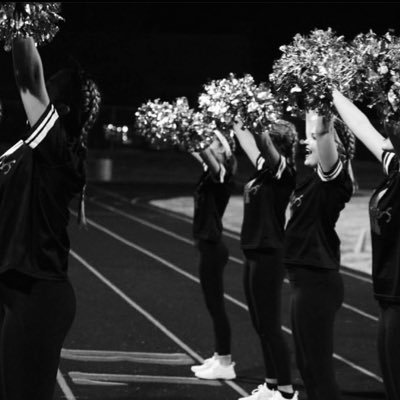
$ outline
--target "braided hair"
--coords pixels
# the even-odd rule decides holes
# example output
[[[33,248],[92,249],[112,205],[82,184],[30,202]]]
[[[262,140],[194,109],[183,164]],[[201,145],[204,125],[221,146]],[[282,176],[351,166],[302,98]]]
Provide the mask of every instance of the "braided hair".
[[[341,119],[337,117],[333,117],[333,128],[336,134],[336,142],[338,146],[338,150],[339,156],[344,163],[353,159],[355,154],[355,136],[353,133]]]
[[[101,102],[101,95],[98,86],[77,64],[71,68],[62,69],[50,78],[46,85],[51,100],[59,112],[61,118],[66,129],[67,138],[69,145],[72,150],[78,157],[78,171],[85,181],[85,163],[87,155],[87,140],[89,131],[93,126],[98,116]],[[86,225],[84,205],[86,184],[81,191],[81,195],[80,208],[78,214],[78,220],[80,224]],[[66,105],[69,112],[64,111]]]
[[[94,80],[89,77],[81,71],[81,80],[82,84],[81,88],[82,100],[82,124],[79,137],[79,146],[81,150],[78,154],[83,167],[86,160],[87,152],[88,133],[93,127],[98,117],[101,103],[101,95],[98,87]],[[78,220],[81,225],[86,226],[87,224],[85,213],[85,206],[86,184],[85,184],[81,192],[80,201],[80,205],[78,215]]]
[[[288,121],[281,119],[272,124],[271,128],[269,132],[271,139],[279,152],[294,166],[295,160],[295,151],[297,139],[297,132],[296,128],[294,124]]]
[[[89,131],[92,129],[97,119],[99,113],[101,102],[101,95],[98,87],[94,80],[89,77],[85,75],[82,79],[82,102],[83,110],[82,125],[80,137],[82,142],[85,147],[87,146],[87,139]]]
[[[358,189],[358,185],[353,172],[351,161],[354,157],[356,148],[356,144],[355,135],[341,119],[337,117],[333,117],[332,124],[332,128],[335,132],[335,139],[337,146],[339,157],[347,168],[350,177],[353,185],[353,193]]]

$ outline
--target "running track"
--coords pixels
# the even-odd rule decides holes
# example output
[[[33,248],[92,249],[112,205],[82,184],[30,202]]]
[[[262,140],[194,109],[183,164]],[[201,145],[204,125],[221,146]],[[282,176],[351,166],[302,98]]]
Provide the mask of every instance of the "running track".
[[[178,215],[155,208],[139,198],[144,192],[134,185],[92,185],[88,190],[87,213],[90,229],[84,230],[71,223],[71,240],[70,275],[76,290],[78,309],[73,327],[66,340],[57,381],[56,399],[122,400],[127,399],[172,399],[176,400],[199,399],[223,400],[235,399],[255,388],[264,378],[259,342],[251,326],[242,289],[242,258],[237,235],[227,231],[225,239],[230,249],[231,257],[225,273],[226,303],[232,326],[233,352],[238,378],[233,382],[215,381],[201,381],[194,378],[188,366],[210,355],[213,347],[210,321],[204,306],[197,276],[197,255],[192,243],[190,221]],[[377,308],[372,296],[371,282],[368,276],[344,269],[345,304],[338,316],[335,343],[335,368],[344,399],[384,399],[376,352]],[[283,294],[283,328],[292,351],[292,368],[296,386],[302,393],[303,389],[295,364],[289,317],[289,287],[285,283]]]

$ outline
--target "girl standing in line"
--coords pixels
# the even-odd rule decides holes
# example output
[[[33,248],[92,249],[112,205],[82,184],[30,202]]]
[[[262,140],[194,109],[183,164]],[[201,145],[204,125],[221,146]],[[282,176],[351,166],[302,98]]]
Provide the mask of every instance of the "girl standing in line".
[[[16,143],[0,157],[0,301],[5,310],[5,316],[1,328],[2,341],[0,350],[2,379],[1,385],[2,399],[23,400],[52,400],[62,344],[71,326],[75,313],[75,295],[67,275],[69,248],[69,239],[67,231],[70,202],[75,195],[83,192],[85,180],[86,135],[96,118],[100,99],[96,86],[79,71],[74,69],[61,70],[45,84],[41,58],[32,38],[19,38],[14,40],[12,49],[16,82],[30,127],[28,131],[16,138]]]
[[[251,395],[240,399],[242,400],[297,399],[298,394],[293,391],[291,376],[289,351],[281,327],[281,291],[285,273],[283,261],[283,252],[285,213],[290,197],[295,185],[294,154],[294,146],[296,138],[296,130],[291,123],[282,120],[272,125],[271,132],[266,130],[259,135],[254,135],[247,129],[243,129],[240,123],[235,124],[234,129],[237,139],[256,170],[255,175],[246,184],[244,190],[244,214],[241,233],[241,246],[245,256],[244,277],[244,288],[252,323],[260,339],[266,374],[266,382],[253,391]]]
[[[204,171],[196,187],[194,199],[193,235],[200,255],[199,276],[205,302],[213,323],[215,343],[215,351],[213,356],[205,360],[203,364],[190,367],[197,377],[203,379],[234,379],[236,375],[231,357],[231,330],[225,308],[224,299],[223,272],[229,257],[228,250],[222,239],[222,218],[234,186],[233,177],[236,171],[236,160],[232,152],[232,148],[227,140],[220,132],[216,131],[216,138],[209,148],[199,153],[192,154],[203,164]]]
[[[306,149],[305,164],[315,170],[307,180],[296,187],[291,205],[292,214],[287,227],[285,239],[285,263],[288,270],[291,287],[291,312],[293,335],[295,344],[297,364],[302,377],[309,400],[336,400],[340,398],[333,367],[333,332],[335,316],[343,301],[344,291],[342,279],[339,273],[340,261],[340,241],[335,230],[335,226],[341,211],[352,196],[353,186],[347,167],[353,142],[345,139],[351,137],[342,135],[339,140],[338,133],[343,131],[338,120],[335,125],[323,117],[310,112],[306,115],[306,128],[307,138],[304,142]]]
[[[342,119],[360,140],[382,164],[386,178],[376,189],[371,197],[369,206],[372,244],[372,270],[374,294],[380,309],[378,337],[378,353],[384,383],[388,400],[400,400],[400,347],[399,343],[400,331],[400,258],[399,254],[400,242],[400,228],[399,224],[400,216],[400,165],[399,161],[400,151],[400,136],[399,125],[393,129],[388,129],[389,138],[385,139],[373,126],[365,115],[348,99],[339,92],[334,90],[333,95],[334,104]]]

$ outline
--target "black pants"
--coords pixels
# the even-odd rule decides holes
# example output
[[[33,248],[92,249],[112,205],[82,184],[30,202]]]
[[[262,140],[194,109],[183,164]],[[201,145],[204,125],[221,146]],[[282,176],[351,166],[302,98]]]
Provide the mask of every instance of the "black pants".
[[[254,327],[260,339],[266,373],[266,378],[276,378],[279,385],[291,385],[290,359],[287,345],[285,341],[281,327],[281,291],[285,273],[284,266],[282,260],[282,250],[271,249],[263,251],[251,250],[243,250],[246,258],[244,273],[244,288],[251,319]]]
[[[400,400],[400,313],[400,304],[381,302],[379,302],[380,312],[378,336],[378,350],[381,369],[388,400]]]
[[[199,274],[202,289],[206,305],[212,319],[213,323],[215,342],[215,351],[220,355],[226,355],[231,354],[231,331],[228,317],[226,313],[224,301],[223,271],[229,256],[228,251],[225,245],[222,241],[214,242],[203,240],[199,240],[197,244],[200,253]]]
[[[291,301],[291,311],[293,334],[295,344],[297,364],[302,377],[309,400],[338,400],[340,396],[336,381],[333,364],[333,333],[335,316],[343,301],[344,293],[343,281],[338,271],[334,270],[325,270],[321,268],[291,265],[289,269],[289,276],[292,290]]]
[[[0,299],[1,307],[4,312],[1,327],[1,334],[0,357],[2,400],[51,400],[53,397],[62,344],[75,316],[75,297],[71,284],[67,281],[53,281],[33,279],[15,271],[9,271],[0,275]]]

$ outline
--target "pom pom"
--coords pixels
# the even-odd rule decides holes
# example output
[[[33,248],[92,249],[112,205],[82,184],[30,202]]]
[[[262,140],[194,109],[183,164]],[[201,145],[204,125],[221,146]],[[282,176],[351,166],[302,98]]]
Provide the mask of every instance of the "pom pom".
[[[248,74],[241,78],[237,78],[232,72],[227,79],[214,80],[203,86],[205,93],[201,93],[198,100],[199,106],[207,119],[214,120],[219,130],[226,132],[231,130],[235,117],[239,114],[247,114],[246,109],[248,105],[254,98],[254,93],[256,86],[253,77]]]
[[[174,105],[177,117],[176,120],[178,132],[178,139],[179,145],[189,152],[195,152],[202,151],[211,144],[215,137],[214,130],[215,132],[216,126],[215,121],[210,121],[206,119],[203,113],[197,112],[190,108],[186,97],[176,99]]]
[[[347,95],[350,88],[350,83],[357,72],[357,67],[353,60],[353,50],[345,41],[343,37],[337,37],[330,27],[327,31],[315,29],[308,36],[296,35],[290,45],[279,47],[283,54],[281,58],[274,62],[273,71],[269,76],[279,100],[285,104],[286,110],[294,116],[304,116],[304,112],[308,110],[316,110],[320,115],[331,114],[333,110],[332,97],[331,93],[334,86]]]
[[[136,128],[139,134],[143,136],[152,143],[161,143],[173,146],[178,145],[188,151],[200,151],[209,146],[214,139],[215,122],[206,120],[205,115],[190,108],[186,97],[176,99],[173,104],[166,102],[161,103],[159,99],[153,101],[149,101],[138,109],[136,113]]]
[[[13,39],[23,37],[32,37],[35,42],[39,46],[52,40],[59,30],[58,24],[65,20],[59,15],[61,8],[61,2],[23,3],[9,2],[11,3],[1,3],[0,12],[0,39],[4,41],[4,48],[7,52],[11,50]]]
[[[257,134],[262,132],[267,129],[270,130],[273,124],[278,122],[282,117],[283,110],[281,105],[271,91],[267,84],[261,83],[257,86],[253,85],[251,88],[252,91],[248,103],[241,108],[238,113],[245,127],[249,129],[252,132]]]
[[[135,125],[137,132],[152,144],[165,144],[173,146],[179,143],[177,136],[177,131],[176,116],[173,105],[167,102],[161,102],[159,98],[153,101],[149,101],[139,107],[135,114],[136,118]]]
[[[352,85],[352,90],[354,93],[354,99],[362,102],[370,108],[376,109],[384,121],[392,120],[396,121],[400,119],[400,113],[399,106],[400,100],[399,96],[400,68],[400,38],[389,32],[380,36],[371,31],[369,33],[357,35],[351,43],[354,50],[355,58],[355,62],[358,68],[358,73],[353,80]]]
[[[233,121],[239,116],[244,126],[254,133],[258,133],[270,128],[272,123],[277,121],[281,117],[282,109],[280,105],[271,91],[267,84],[263,83],[257,85],[251,75],[247,74],[242,78],[238,78],[232,73],[226,78],[212,81],[204,86],[205,92],[200,94],[198,102],[201,109],[208,121],[214,121],[219,131],[224,134],[233,149],[235,145],[233,129]]]

